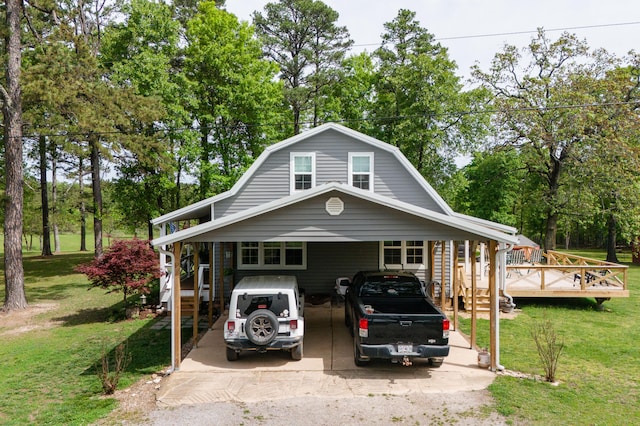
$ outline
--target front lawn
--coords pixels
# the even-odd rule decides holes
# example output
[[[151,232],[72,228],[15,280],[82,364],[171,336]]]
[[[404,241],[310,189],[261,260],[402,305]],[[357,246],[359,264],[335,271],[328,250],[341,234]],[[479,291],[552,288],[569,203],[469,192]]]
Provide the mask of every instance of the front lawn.
[[[160,371],[170,363],[170,333],[168,329],[154,330],[150,327],[156,319],[122,320],[122,294],[107,294],[101,289],[88,290],[89,286],[85,276],[73,272],[73,266],[92,259],[92,254],[69,252],[45,258],[27,254],[24,259],[26,294],[30,307],[29,311],[0,316],[0,362],[2,366],[0,377],[0,424],[14,425],[31,424],[88,424],[110,413],[117,405],[116,399],[101,396],[101,384],[95,373],[95,365],[100,361],[103,350],[110,351],[119,343],[124,343],[132,359],[122,378],[120,387],[126,387],[144,377]],[[0,296],[4,301],[4,284],[0,290]]]
[[[546,317],[551,320],[557,334],[564,338],[565,348],[561,355],[557,373],[559,384],[555,386],[538,380],[499,376],[489,389],[496,399],[498,411],[516,424],[586,424],[593,425],[640,424],[640,357],[637,343],[640,339],[640,267],[630,265],[628,278],[629,298],[616,298],[604,303],[605,311],[597,311],[595,299],[516,299],[517,307],[522,312],[513,320],[501,320],[500,325],[501,364],[507,369],[540,376],[545,375],[531,333],[531,324]],[[488,321],[479,320],[478,329],[478,346],[488,346]],[[604,259],[604,252],[584,251],[572,253],[597,259]],[[461,322],[461,329],[468,332],[469,320]],[[630,257],[626,254],[619,259],[628,262]]]

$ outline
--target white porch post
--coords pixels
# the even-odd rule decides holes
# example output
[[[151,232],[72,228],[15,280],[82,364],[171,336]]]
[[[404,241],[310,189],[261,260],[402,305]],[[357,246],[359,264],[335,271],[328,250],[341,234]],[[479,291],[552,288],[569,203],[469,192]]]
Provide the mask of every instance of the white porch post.
[[[181,242],[175,242],[173,245],[174,255],[173,276],[174,276],[172,292],[172,371],[175,371],[179,369],[181,362],[181,306],[180,283],[181,265],[180,263],[182,246]]]

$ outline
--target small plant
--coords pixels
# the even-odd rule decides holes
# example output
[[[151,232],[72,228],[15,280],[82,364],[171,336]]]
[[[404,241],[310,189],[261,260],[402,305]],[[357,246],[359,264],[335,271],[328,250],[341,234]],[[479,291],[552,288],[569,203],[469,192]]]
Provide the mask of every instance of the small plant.
[[[158,256],[149,245],[149,241],[134,239],[132,240],[117,240],[112,245],[103,255],[86,264],[79,265],[75,270],[86,275],[91,282],[91,287],[99,287],[107,289],[111,292],[117,292],[122,291],[125,305],[126,307],[128,294],[150,294],[149,285],[153,279],[158,279],[161,275]]]
[[[96,372],[101,382],[104,394],[109,395],[113,394],[117,388],[121,376],[131,360],[131,355],[126,349],[124,343],[120,343],[115,348],[113,354],[113,360],[105,345],[103,345],[100,366],[96,367]]]
[[[545,372],[545,380],[549,382],[554,382],[559,359],[564,347],[564,341],[558,337],[551,321],[545,315],[541,321],[536,321],[531,327],[531,334],[535,342],[537,350]]]

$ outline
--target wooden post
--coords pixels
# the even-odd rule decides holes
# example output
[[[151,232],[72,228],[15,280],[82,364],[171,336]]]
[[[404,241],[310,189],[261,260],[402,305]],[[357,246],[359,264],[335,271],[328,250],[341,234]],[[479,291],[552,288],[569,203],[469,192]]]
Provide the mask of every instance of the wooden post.
[[[491,363],[490,367],[492,371],[495,371],[497,367],[497,334],[498,328],[497,323],[498,319],[497,316],[498,292],[496,276],[497,269],[496,260],[497,242],[494,240],[490,240],[489,245],[489,278],[490,300],[490,353]]]
[[[209,288],[208,318],[208,327],[211,329],[213,325],[213,299],[214,277],[214,262],[213,251],[215,246],[214,243],[209,243],[209,260],[208,258],[209,266],[209,274],[208,278]]]
[[[434,289],[433,284],[435,277],[435,272],[434,268],[435,260],[435,245],[433,241],[428,241],[428,251],[430,270],[429,275],[429,279],[430,297],[434,299],[435,293]]]
[[[181,242],[176,242],[173,244],[174,254],[174,259],[173,272],[174,276],[172,296],[173,320],[172,326],[174,339],[172,343],[173,347],[173,356],[174,354],[173,365],[175,370],[179,369],[181,362],[181,294],[180,296],[181,255],[182,247]]]
[[[472,310],[471,321],[471,325],[470,348],[473,349],[476,347],[477,325],[477,278],[476,274],[477,272],[477,265],[475,259],[475,253],[477,245],[477,241],[473,241],[471,251],[473,255],[471,266],[471,281],[472,303],[471,312]],[[482,253],[481,258],[482,260]]]
[[[445,309],[446,293],[446,288],[445,284],[446,278],[446,248],[445,241],[441,241],[441,297],[440,306],[443,311]]]
[[[199,272],[200,260],[200,255],[199,253],[200,245],[197,241],[194,244],[194,279],[193,302],[193,343],[194,347],[197,347],[198,337],[199,309],[199,298],[200,300],[199,288],[200,270]]]
[[[220,246],[219,261],[219,288],[220,306],[221,306],[220,310],[221,314],[224,313],[224,245],[225,243],[220,242]]]

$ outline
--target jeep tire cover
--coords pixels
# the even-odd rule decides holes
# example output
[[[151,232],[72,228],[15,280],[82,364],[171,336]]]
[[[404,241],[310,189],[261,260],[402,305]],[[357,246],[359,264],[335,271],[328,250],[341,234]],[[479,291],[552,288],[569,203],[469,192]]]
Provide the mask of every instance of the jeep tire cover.
[[[260,309],[251,313],[247,318],[245,326],[245,331],[248,339],[253,343],[260,346],[266,345],[272,342],[278,334],[278,319],[274,313],[265,309]]]

